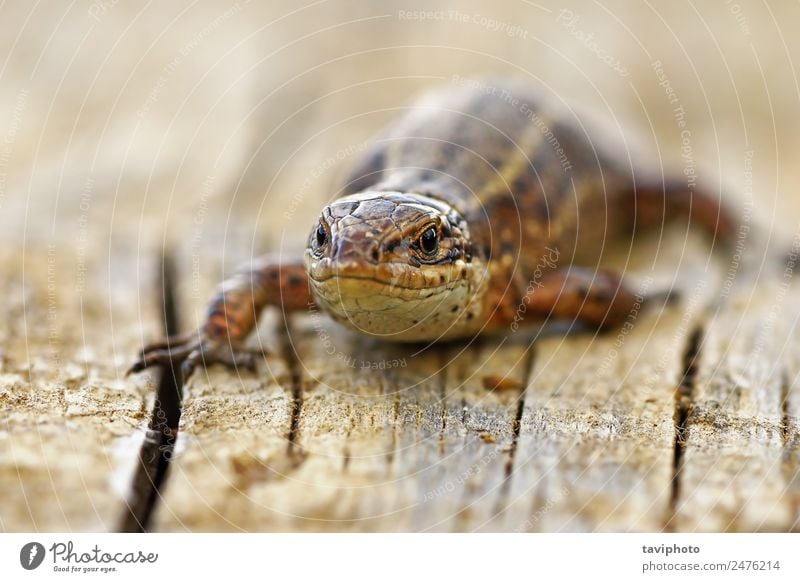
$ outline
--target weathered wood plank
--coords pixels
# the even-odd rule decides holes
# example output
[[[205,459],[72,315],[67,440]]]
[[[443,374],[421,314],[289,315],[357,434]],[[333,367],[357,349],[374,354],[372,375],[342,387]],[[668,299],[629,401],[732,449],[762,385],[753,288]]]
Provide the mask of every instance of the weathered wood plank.
[[[298,434],[298,444],[307,455],[305,481],[312,497],[316,488],[334,485],[326,503],[317,508],[317,518],[334,520],[333,529],[365,529],[383,531],[461,531],[474,529],[493,514],[514,438],[516,410],[525,368],[529,365],[526,346],[504,346],[500,350],[492,340],[471,346],[460,344],[427,348],[382,345],[367,341],[354,341],[349,334],[324,326],[300,341],[299,360],[307,376],[304,386],[311,390],[304,399]],[[519,384],[519,389],[489,390],[486,381],[505,377],[505,384]],[[336,350],[336,364],[331,363],[330,349]]]
[[[709,253],[702,240],[692,237],[681,242],[690,249],[681,267],[682,248],[667,244],[654,264],[652,240],[643,240],[629,258],[630,278],[642,296],[668,289],[675,274],[680,271],[685,282],[696,278],[697,283],[680,287],[683,298],[678,306],[641,308],[637,304],[623,327],[608,334],[548,338],[538,342],[535,366],[525,394],[510,489],[497,522],[500,529],[515,531],[657,531],[662,529],[671,494],[675,433],[674,422],[675,392],[683,372],[683,357],[691,330],[709,298],[709,284],[702,276],[703,257]],[[670,230],[666,240],[675,240],[677,233]]]
[[[0,490],[4,493],[0,510],[0,528],[4,531],[51,531],[114,530],[124,510],[128,486],[151,400],[152,387],[144,380],[126,381],[122,376],[129,355],[141,339],[143,325],[151,334],[156,319],[142,319],[129,307],[139,301],[134,290],[113,283],[120,270],[130,269],[135,258],[132,254],[114,253],[111,273],[102,266],[108,261],[104,253],[88,253],[83,257],[66,247],[53,245],[45,248],[30,249],[23,255],[10,251],[2,255],[2,320],[2,368],[0,372]],[[154,315],[151,299],[143,298],[140,304]]]
[[[781,289],[783,278],[770,270],[755,287],[740,290],[707,325],[700,349],[696,377],[689,393],[683,465],[680,475],[680,496],[673,521],[676,528],[685,531],[784,531],[797,527],[797,503],[791,492],[796,489],[797,471],[793,442],[795,421],[787,417],[787,406],[791,407],[792,397],[784,404],[788,394],[787,380],[790,376],[787,357],[797,343],[797,290]]]
[[[283,415],[264,415],[257,399],[248,408],[237,407],[225,371],[212,372],[219,383],[207,393],[206,383],[192,385],[184,416],[183,440],[158,519],[159,528],[168,529],[183,527],[259,530],[388,531],[463,529],[494,511],[496,489],[502,484],[513,434],[518,390],[486,390],[485,376],[519,376],[527,363],[525,347],[511,347],[487,360],[487,345],[455,351],[436,348],[414,356],[415,349],[397,346],[368,345],[326,321],[311,317],[302,318],[290,339],[300,383],[294,394],[288,374],[278,378],[284,385],[270,384],[258,388],[270,401],[279,402]],[[258,465],[257,478],[236,479],[242,465]],[[241,450],[273,451],[244,463]],[[293,397],[299,397],[294,430],[291,417]],[[225,500],[226,513],[220,518],[218,499]],[[195,434],[200,417],[203,437]],[[210,403],[199,407],[198,400]]]
[[[282,500],[274,499],[265,504],[254,502],[249,490],[259,483],[286,479],[294,462],[287,453],[292,408],[291,395],[283,389],[280,382],[289,382],[280,359],[269,358],[269,372],[262,378],[232,376],[227,370],[214,369],[191,381],[186,397],[182,424],[168,481],[156,510],[154,529],[209,531],[232,531],[249,529],[239,510],[243,505],[248,509],[250,522],[267,523],[271,512],[282,512]]]
[[[527,389],[505,523],[507,529],[518,531],[659,531],[669,501],[675,433],[673,423],[673,393],[681,372],[681,352],[689,332],[680,314],[673,312],[660,317],[653,314],[642,315],[629,335],[594,338],[549,339],[539,344],[536,370]]]

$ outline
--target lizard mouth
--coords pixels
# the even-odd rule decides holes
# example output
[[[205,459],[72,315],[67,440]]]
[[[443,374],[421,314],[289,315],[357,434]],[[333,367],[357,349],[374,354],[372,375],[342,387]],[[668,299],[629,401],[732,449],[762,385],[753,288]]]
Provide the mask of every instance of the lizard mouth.
[[[387,313],[413,310],[421,303],[440,302],[454,286],[441,286],[423,289],[399,287],[371,278],[340,276],[335,276],[320,282],[310,278],[312,292],[317,302],[331,313],[349,317],[359,313]]]
[[[326,258],[307,261],[307,271],[310,279],[315,286],[357,285],[370,283],[399,291],[434,291],[441,292],[467,277],[464,265],[450,264],[431,266],[419,268],[400,262],[393,262],[377,264],[361,264],[353,262],[339,262]]]

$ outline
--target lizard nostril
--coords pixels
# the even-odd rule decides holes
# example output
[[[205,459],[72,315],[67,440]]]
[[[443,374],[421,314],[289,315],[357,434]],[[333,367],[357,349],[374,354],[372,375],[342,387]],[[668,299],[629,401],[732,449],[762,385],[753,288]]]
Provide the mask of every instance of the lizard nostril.
[[[371,257],[373,262],[375,263],[379,262],[380,254],[379,250],[377,246],[375,246],[371,251]]]

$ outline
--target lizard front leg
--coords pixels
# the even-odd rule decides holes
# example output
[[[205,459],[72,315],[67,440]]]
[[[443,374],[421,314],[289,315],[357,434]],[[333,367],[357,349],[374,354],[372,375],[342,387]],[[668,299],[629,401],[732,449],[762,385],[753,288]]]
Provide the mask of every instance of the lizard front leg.
[[[278,258],[268,256],[257,259],[250,268],[241,271],[221,284],[209,305],[205,323],[195,332],[171,337],[146,345],[141,351],[139,360],[132,366],[128,373],[135,373],[155,364],[166,364],[170,362],[182,362],[184,378],[188,377],[198,364],[221,363],[231,367],[243,367],[254,370],[258,355],[264,355],[261,351],[244,348],[244,342],[255,327],[260,313],[268,306],[278,307],[285,313],[307,309],[312,302],[305,269],[301,262],[282,263]]]
[[[595,270],[578,267],[569,267],[550,272],[525,287],[519,284],[513,284],[509,287],[518,291],[505,293],[491,322],[491,326],[496,330],[503,326],[515,332],[519,325],[547,322],[579,322],[589,328],[604,330],[619,327],[630,317],[636,315],[642,308],[656,300],[670,301],[677,296],[671,293],[652,295],[637,294],[629,288],[620,275],[608,270]]]

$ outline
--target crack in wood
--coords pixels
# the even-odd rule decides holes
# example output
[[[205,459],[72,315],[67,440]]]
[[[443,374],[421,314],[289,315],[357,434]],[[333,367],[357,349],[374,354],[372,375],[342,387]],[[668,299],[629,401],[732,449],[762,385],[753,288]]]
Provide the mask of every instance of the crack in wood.
[[[131,482],[129,499],[117,530],[123,533],[146,532],[148,528],[164,487],[178,434],[183,394],[183,381],[180,364],[176,363],[160,368],[160,376],[156,396],[144,441],[138,455],[138,465]],[[161,257],[161,272],[159,297],[163,315],[163,328],[167,337],[179,333],[180,323],[176,299],[175,286],[176,279],[174,257],[166,248]]]
[[[398,443],[399,417],[400,402],[399,393],[396,383],[393,387],[392,420],[392,426],[390,446],[386,456],[387,473],[391,473],[395,458]]]
[[[525,407],[525,399],[529,383],[533,373],[533,369],[536,363],[536,351],[535,342],[529,345],[525,355],[525,362],[519,395],[514,419],[512,423],[512,440],[508,448],[508,455],[504,468],[504,478],[499,490],[494,514],[498,517],[508,509],[504,506],[510,490],[519,439],[521,431],[521,425]]]
[[[698,326],[689,337],[683,361],[683,373],[675,393],[674,425],[675,429],[671,489],[668,510],[668,516],[663,527],[664,531],[674,531],[674,521],[678,512],[678,506],[681,495],[681,481],[689,435],[689,420],[693,410],[693,402],[697,377],[699,361],[705,336],[705,332],[702,326]]]
[[[285,333],[281,335],[282,354],[289,372],[291,395],[291,414],[289,431],[287,435],[287,454],[293,461],[296,469],[305,459],[305,454],[298,442],[300,429],[300,417],[302,412],[303,404],[302,367],[292,344],[291,337],[293,336],[290,322],[287,319]]]
[[[450,365],[449,356],[449,349],[441,348],[440,355],[438,383],[441,411],[441,423],[438,447],[440,457],[444,458],[446,447],[445,433],[447,425],[447,416],[448,412],[447,405],[447,369]]]
[[[535,363],[535,348],[533,344],[527,350],[524,371],[514,419],[512,427],[512,441],[509,448],[508,458],[505,467],[505,474],[506,480],[509,480],[513,473],[513,469],[521,428],[522,417],[524,412],[525,398],[527,391],[528,384],[532,375],[532,370]]]
[[[790,381],[788,373],[785,369],[782,376],[781,397],[781,433],[785,456],[784,459],[788,460],[792,443],[790,442],[791,436],[791,419],[789,399],[790,387]]]

